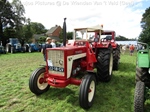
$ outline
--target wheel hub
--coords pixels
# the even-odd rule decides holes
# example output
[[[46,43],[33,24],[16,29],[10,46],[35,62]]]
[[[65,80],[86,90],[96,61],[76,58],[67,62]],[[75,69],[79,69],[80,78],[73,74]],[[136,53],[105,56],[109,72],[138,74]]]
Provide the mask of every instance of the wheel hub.
[[[44,83],[44,78],[40,78],[39,81],[40,84]]]

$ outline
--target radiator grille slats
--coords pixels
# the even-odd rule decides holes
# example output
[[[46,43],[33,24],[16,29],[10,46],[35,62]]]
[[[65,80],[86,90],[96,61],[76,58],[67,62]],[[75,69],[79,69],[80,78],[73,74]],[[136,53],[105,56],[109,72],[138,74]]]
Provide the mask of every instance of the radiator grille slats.
[[[48,50],[48,60],[51,60],[51,64],[49,64],[50,68],[49,66],[50,70],[49,68],[49,73],[55,74],[59,75],[64,76],[64,51],[58,50]]]

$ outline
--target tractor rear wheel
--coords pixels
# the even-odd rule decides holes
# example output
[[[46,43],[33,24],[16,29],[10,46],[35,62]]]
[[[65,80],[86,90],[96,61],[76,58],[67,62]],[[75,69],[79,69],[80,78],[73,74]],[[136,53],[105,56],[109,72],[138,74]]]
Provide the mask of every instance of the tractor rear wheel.
[[[139,80],[136,84],[134,98],[134,112],[144,112],[144,105],[145,99],[144,98],[145,90],[145,86],[144,82],[140,81]]]
[[[117,45],[117,48],[113,50],[113,70],[118,70],[119,66],[120,56],[120,47],[121,46]]]
[[[39,68],[34,71],[31,76],[29,80],[29,87],[31,91],[32,92],[37,95],[39,95],[47,91],[48,91],[48,90],[50,86],[46,81],[44,77],[45,69],[45,67],[41,67],[43,68]]]
[[[93,103],[96,89],[96,80],[95,75],[89,74],[87,75],[85,75],[82,80],[80,87],[79,98],[79,103],[82,108],[87,109],[91,107]]]
[[[107,82],[111,80],[113,65],[113,58],[112,47],[110,46],[109,45],[108,49],[100,49],[97,57],[97,67],[96,65],[97,69],[97,72],[98,78],[100,81]]]
[[[136,73],[135,80],[136,82],[140,81],[144,82],[146,86],[150,87],[150,74],[148,72],[148,68],[144,68],[136,67]]]

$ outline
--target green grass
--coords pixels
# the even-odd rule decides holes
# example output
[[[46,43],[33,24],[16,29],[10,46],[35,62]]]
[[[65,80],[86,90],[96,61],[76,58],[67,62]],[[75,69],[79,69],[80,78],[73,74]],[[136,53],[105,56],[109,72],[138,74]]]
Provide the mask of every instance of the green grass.
[[[132,112],[133,110],[134,89],[135,85],[134,80],[135,74],[136,54],[130,56],[128,52],[124,55],[121,55],[120,65],[118,71],[113,71],[113,76],[111,81],[107,83],[99,83],[96,88],[96,94],[93,106],[89,110],[85,110],[80,108],[78,99],[79,87],[80,86],[70,85],[65,88],[58,88],[50,87],[49,91],[39,96],[34,95],[29,89],[28,82],[29,84],[29,78],[31,74],[35,69],[39,67],[40,64],[44,64],[43,57],[41,53],[37,52],[38,53],[26,53],[6,54],[0,55],[0,85],[1,83],[0,90],[0,112]]]

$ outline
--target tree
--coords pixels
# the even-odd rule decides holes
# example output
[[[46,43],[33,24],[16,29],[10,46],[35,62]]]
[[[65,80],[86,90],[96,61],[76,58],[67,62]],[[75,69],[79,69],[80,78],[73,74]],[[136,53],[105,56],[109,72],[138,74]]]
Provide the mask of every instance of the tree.
[[[22,25],[23,25],[22,23],[25,18],[24,19],[24,15],[25,11],[23,6],[19,0],[13,0],[13,2],[11,3],[7,0],[1,0],[0,3],[0,39],[3,43],[4,46],[6,43],[7,38],[10,38],[8,37],[4,37],[3,33],[4,33],[5,28],[11,27],[11,28],[15,29],[15,33],[16,37],[18,37],[22,35]]]
[[[4,28],[5,28],[9,25],[13,27],[14,25],[13,19],[12,19],[14,12],[13,14],[11,3],[10,5],[9,1],[5,0],[1,0],[0,3],[0,41],[2,41],[3,46],[6,42],[6,39],[4,38],[3,33]]]
[[[32,33],[33,32],[35,34],[41,34],[46,32],[46,30],[43,24],[35,22],[31,22]]]
[[[72,38],[73,40],[73,32],[67,32],[67,39],[71,40]],[[62,29],[59,36],[60,40],[61,43],[63,40],[63,29]]]
[[[116,41],[125,41],[129,40],[129,39],[123,36],[118,36],[117,38],[116,36]]]
[[[26,43],[27,42],[29,42],[33,36],[33,34],[42,34],[46,32],[47,31],[44,26],[43,24],[35,22],[31,22],[30,18],[29,17],[26,21],[26,23],[23,27],[23,30]]]
[[[19,38],[17,39],[22,40],[24,34],[23,29],[23,23],[25,23],[25,19],[24,15],[25,11],[24,7],[21,2],[20,0],[13,0],[12,4],[11,2],[13,13],[14,11],[13,18],[14,24],[14,28],[16,32],[16,38]]]
[[[67,39],[73,39],[73,32],[67,32]]]
[[[139,41],[146,43],[148,43],[150,46],[150,7],[146,9],[145,12],[145,14],[144,12],[142,16],[141,23],[142,31],[139,36]]]
[[[26,21],[27,23],[27,24],[23,26],[24,37],[23,40],[27,42],[29,41],[30,38],[31,40],[33,33],[31,29],[31,21],[29,17]]]

